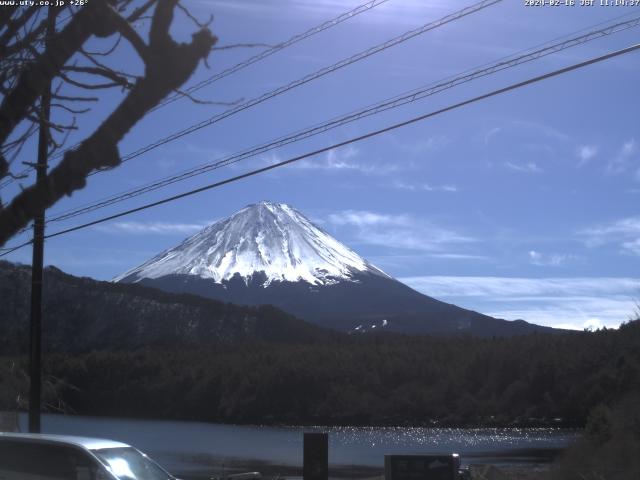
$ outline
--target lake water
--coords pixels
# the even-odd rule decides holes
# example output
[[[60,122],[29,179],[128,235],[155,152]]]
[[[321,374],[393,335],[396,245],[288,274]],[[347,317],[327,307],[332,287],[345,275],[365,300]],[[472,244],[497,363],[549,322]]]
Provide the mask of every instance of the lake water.
[[[42,432],[110,438],[134,445],[161,463],[172,472],[186,478],[206,478],[205,474],[219,475],[225,472],[259,470],[266,474],[294,476],[301,474],[303,431],[325,431],[329,433],[329,459],[331,466],[331,476],[345,478],[381,475],[385,454],[459,453],[463,464],[478,463],[505,464],[527,462],[534,463],[548,461],[553,455],[573,442],[579,435],[578,431],[552,428],[466,429],[393,427],[277,427],[228,425],[193,422],[143,420],[57,415],[42,415]],[[27,431],[27,417],[23,413],[19,418],[22,431]]]

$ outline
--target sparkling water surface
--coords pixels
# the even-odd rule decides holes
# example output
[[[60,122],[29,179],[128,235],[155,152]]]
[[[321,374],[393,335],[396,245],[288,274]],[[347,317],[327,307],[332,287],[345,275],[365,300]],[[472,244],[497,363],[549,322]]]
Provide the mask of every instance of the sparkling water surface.
[[[42,415],[42,432],[49,433],[101,437],[121,441],[135,446],[175,471],[203,468],[222,468],[225,464],[252,467],[262,464],[297,466],[302,465],[303,431],[325,431],[329,433],[329,462],[334,465],[380,468],[384,465],[384,454],[418,454],[459,453],[463,463],[498,463],[541,462],[545,457],[545,453],[553,453],[571,444],[579,435],[579,431],[554,428],[479,428],[475,429],[406,427],[286,427],[229,425],[193,422],[125,419],[61,415]],[[21,430],[26,431],[27,421],[26,415],[20,415]]]

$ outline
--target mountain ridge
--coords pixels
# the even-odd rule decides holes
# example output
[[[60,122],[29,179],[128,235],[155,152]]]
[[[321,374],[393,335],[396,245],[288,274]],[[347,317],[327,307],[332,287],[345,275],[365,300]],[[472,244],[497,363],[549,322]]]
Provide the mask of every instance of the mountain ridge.
[[[232,215],[211,225],[174,247],[164,251],[142,264],[115,278],[115,282],[138,283],[171,292],[196,294],[221,301],[245,305],[271,304],[289,313],[322,327],[350,333],[383,330],[409,334],[468,334],[484,336],[525,334],[535,331],[552,331],[552,329],[531,324],[524,321],[508,322],[437,300],[414,290],[390,276],[326,233],[288,204],[262,202],[245,207]]]
[[[139,285],[115,283],[70,275],[54,267],[45,267],[43,293],[43,338],[46,351],[77,352],[105,349],[125,350],[153,346],[206,346],[239,343],[249,341],[261,341],[269,343],[304,343],[333,338],[335,334],[303,321],[272,306],[237,306],[194,295],[172,293]],[[7,354],[23,353],[28,350],[30,267],[0,261],[0,295],[3,300],[0,304],[0,352]]]
[[[165,250],[141,265],[114,278],[114,282],[125,281],[134,283],[142,278],[158,278],[171,274],[186,274],[214,280],[217,284],[230,279],[237,274],[246,279],[252,278],[254,272],[265,272],[265,287],[274,281],[305,281],[313,285],[324,285],[347,280],[356,272],[367,272],[388,277],[388,275],[333,238],[288,204],[265,202],[249,205],[229,217],[214,223],[172,248]]]

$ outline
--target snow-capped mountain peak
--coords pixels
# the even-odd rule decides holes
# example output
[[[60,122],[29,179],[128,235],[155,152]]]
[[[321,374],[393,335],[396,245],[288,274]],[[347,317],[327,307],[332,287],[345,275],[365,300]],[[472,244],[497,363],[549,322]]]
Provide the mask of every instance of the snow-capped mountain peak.
[[[314,285],[325,285],[352,279],[354,274],[365,272],[388,277],[385,273],[373,266],[353,251],[319,228],[291,206],[281,203],[261,202],[246,207],[229,217],[212,224],[175,247],[165,251],[141,265],[115,278],[114,281],[136,282],[146,278],[153,279],[175,274],[194,275],[220,283],[238,274],[248,282],[256,273],[263,272],[266,276],[265,287],[274,281],[304,281]]]

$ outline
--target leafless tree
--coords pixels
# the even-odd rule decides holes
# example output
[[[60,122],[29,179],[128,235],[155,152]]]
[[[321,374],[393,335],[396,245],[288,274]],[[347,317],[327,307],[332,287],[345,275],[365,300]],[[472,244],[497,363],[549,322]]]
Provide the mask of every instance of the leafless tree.
[[[15,164],[26,143],[37,131],[42,118],[40,98],[49,81],[53,81],[51,110],[60,113],[47,123],[49,153],[60,149],[69,133],[77,128],[75,117],[88,111],[93,102],[99,101],[91,92],[115,88],[124,90],[123,99],[95,130],[74,147],[65,151],[60,161],[47,173],[44,181],[28,185],[5,204],[0,202],[0,246],[27,225],[41,209],[46,209],[62,198],[85,186],[87,177],[92,171],[114,168],[121,163],[118,144],[134,125],[169,94],[178,91],[202,61],[206,60],[216,41],[207,24],[202,24],[177,0],[89,0],[82,6],[52,11],[56,18],[49,18],[45,7],[0,7],[0,182],[16,176],[21,171]],[[108,58],[121,42],[128,42],[139,58],[138,73],[108,66]],[[176,11],[184,13],[198,26],[189,43],[178,43],[169,33]],[[105,44],[102,51],[89,50],[87,44],[94,38]],[[47,37],[47,21],[54,21],[57,26]]]

